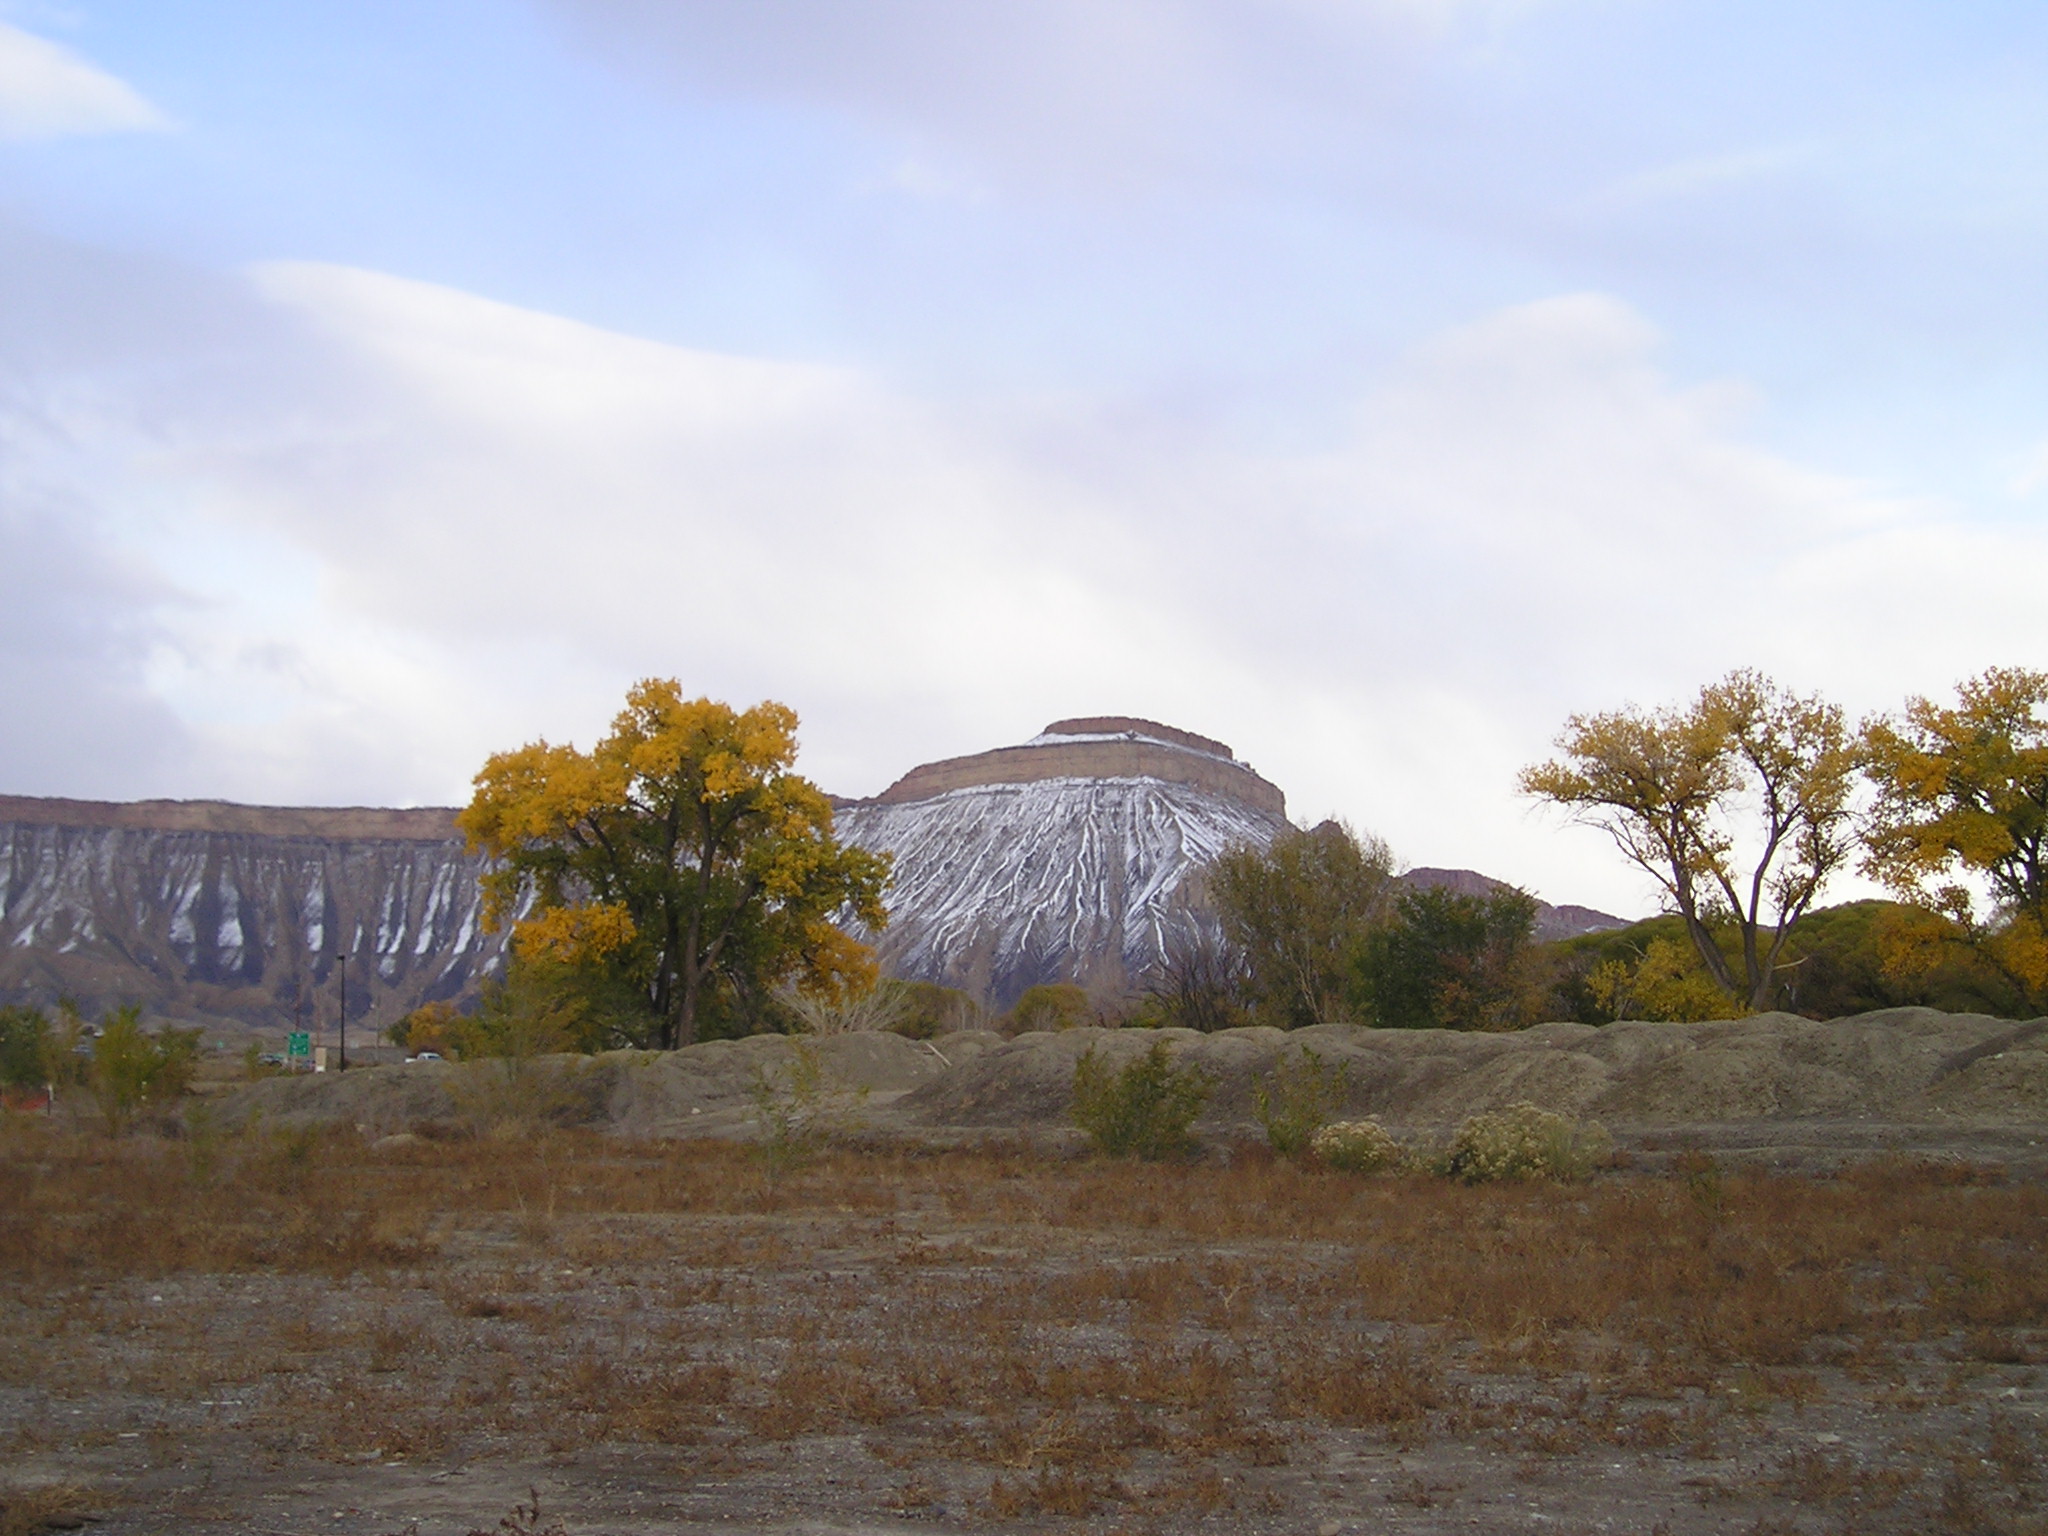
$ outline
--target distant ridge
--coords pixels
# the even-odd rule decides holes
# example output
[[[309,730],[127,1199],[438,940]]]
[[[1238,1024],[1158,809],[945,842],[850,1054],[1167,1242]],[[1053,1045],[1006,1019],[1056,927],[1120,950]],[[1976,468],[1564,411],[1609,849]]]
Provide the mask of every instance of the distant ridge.
[[[253,806],[214,800],[152,800],[120,802],[0,795],[0,823],[24,826],[53,826],[83,829],[106,828],[170,832],[199,832],[362,841],[444,842],[459,838],[454,808],[292,807]]]
[[[1630,926],[1630,921],[1580,905],[1554,905],[1539,901],[1533,937],[1539,942],[1551,942],[1595,932],[1615,930]],[[1407,871],[1398,877],[1401,883],[1414,887],[1447,889],[1459,895],[1484,897],[1496,891],[1510,888],[1507,883],[1472,870],[1419,867]]]
[[[349,955],[347,999],[352,1024],[381,1027],[421,1002],[463,999],[501,964],[505,934],[483,931],[479,858],[468,850],[449,809],[247,807],[215,801],[104,802],[0,796],[0,1001],[45,1005],[70,996],[90,1013],[135,1001],[156,1018],[270,1030],[331,1020],[340,1003],[337,955]]]

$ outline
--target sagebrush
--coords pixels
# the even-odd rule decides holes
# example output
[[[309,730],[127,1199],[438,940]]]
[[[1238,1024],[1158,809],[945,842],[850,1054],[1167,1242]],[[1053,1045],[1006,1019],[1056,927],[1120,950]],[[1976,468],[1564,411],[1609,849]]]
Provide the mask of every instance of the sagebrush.
[[[1310,1143],[1310,1149],[1318,1160],[1328,1166],[1347,1172],[1374,1173],[1398,1167],[1406,1161],[1406,1153],[1400,1143],[1376,1121],[1367,1119],[1331,1123],[1317,1130]]]
[[[1543,1179],[1572,1182],[1584,1179],[1612,1149],[1612,1140],[1602,1126],[1545,1110],[1526,1100],[1502,1110],[1474,1115],[1462,1124],[1444,1160],[1444,1172],[1466,1183]]]

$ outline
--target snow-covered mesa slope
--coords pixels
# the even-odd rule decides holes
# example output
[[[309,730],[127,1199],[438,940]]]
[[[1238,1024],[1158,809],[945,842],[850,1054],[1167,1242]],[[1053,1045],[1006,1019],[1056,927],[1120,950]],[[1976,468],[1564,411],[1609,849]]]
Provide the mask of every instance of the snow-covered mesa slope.
[[[836,822],[846,840],[896,855],[890,927],[876,939],[889,974],[959,986],[1002,1006],[1034,983],[1069,980],[1108,990],[1137,984],[1176,946],[1215,922],[1197,901],[1199,870],[1235,842],[1264,846],[1287,825],[1283,795],[1218,743],[1148,721],[1117,718],[1058,722],[1024,745],[918,767],[874,800],[841,803]]]

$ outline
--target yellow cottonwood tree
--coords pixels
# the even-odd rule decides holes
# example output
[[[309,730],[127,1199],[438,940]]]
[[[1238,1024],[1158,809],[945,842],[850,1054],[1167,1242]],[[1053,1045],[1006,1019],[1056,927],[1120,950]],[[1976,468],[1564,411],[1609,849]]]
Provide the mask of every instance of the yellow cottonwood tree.
[[[656,1023],[656,1043],[666,1048],[692,1043],[711,1000],[730,1006],[792,979],[804,993],[836,998],[873,986],[877,972],[871,951],[833,925],[842,912],[874,930],[885,925],[890,858],[836,841],[830,803],[814,784],[790,771],[796,752],[797,715],[781,703],[765,702],[743,712],[709,699],[685,700],[675,680],[648,679],[635,684],[607,736],[589,753],[540,741],[490,758],[476,777],[474,798],[457,820],[472,845],[495,862],[485,881],[486,919],[494,927],[521,910],[512,941],[519,959],[611,968],[633,979]]]
[[[1938,965],[1960,943],[1988,959],[2037,1002],[2048,997],[2048,673],[1994,667],[1959,686],[1957,705],[1943,708],[1920,696],[1909,700],[1900,718],[1871,720],[1863,731],[1864,772],[1879,792],[1866,837],[1864,869],[1920,910],[1919,920],[1894,923],[1885,937],[1886,969],[1907,975]]]
[[[1557,742],[1562,758],[1523,770],[1521,789],[1608,833],[1627,858],[1655,878],[1684,922],[1702,963],[1716,984],[1753,1011],[1769,1007],[1777,989],[1779,963],[1792,927],[1854,848],[1852,789],[1857,761],[1840,708],[1816,696],[1795,696],[1752,670],[1740,670],[1703,689],[1691,705],[1648,712],[1633,707],[1607,714],[1571,717]],[[1712,924],[1730,919],[1740,931],[1742,972],[1738,975],[1715,941]]]

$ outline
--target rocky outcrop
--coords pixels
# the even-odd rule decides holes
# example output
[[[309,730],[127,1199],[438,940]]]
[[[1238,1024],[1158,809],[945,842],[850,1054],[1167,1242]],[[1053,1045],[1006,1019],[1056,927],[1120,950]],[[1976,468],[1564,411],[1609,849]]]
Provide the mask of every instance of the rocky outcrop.
[[[1055,722],[1026,744],[915,767],[876,798],[874,803],[886,805],[916,803],[956,789],[1057,780],[1148,780],[1194,787],[1285,822],[1285,794],[1235,758],[1225,744],[1148,721],[1126,717],[1099,717]]]

